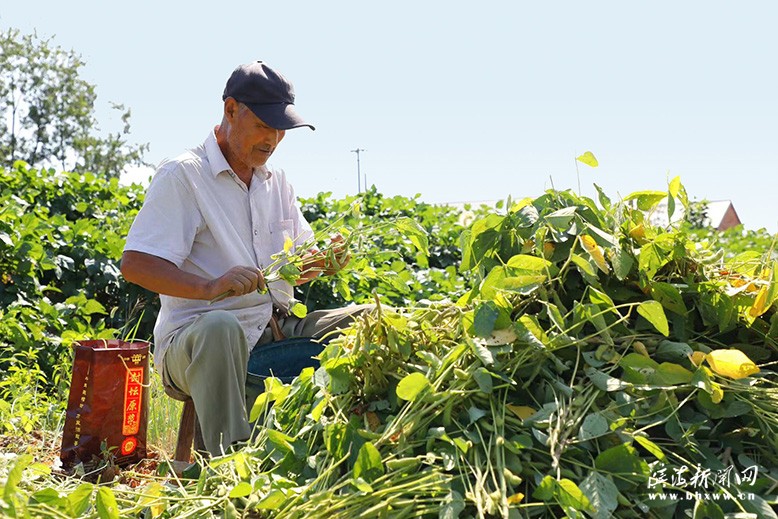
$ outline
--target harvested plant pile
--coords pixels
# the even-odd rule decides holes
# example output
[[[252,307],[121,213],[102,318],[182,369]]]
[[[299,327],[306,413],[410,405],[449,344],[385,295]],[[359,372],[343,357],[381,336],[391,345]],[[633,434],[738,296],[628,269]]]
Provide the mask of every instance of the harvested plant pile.
[[[113,486],[122,514],[142,513],[146,517],[207,517],[216,511],[227,516],[301,518],[454,517],[724,517],[725,513],[750,512],[755,517],[778,517],[771,508],[778,479],[778,389],[774,371],[778,322],[773,304],[778,298],[777,272],[771,251],[749,252],[723,262],[722,254],[692,241],[683,227],[652,228],[645,213],[667,198],[671,214],[677,204],[688,205],[684,189],[674,179],[668,192],[638,192],[615,204],[601,193],[599,204],[565,191],[508,204],[507,214],[490,214],[474,222],[462,237],[462,272],[472,288],[458,301],[398,309],[380,304],[344,335],[327,344],[319,370],[307,369],[290,386],[269,378],[251,413],[260,423],[255,442],[235,453],[216,459],[192,482],[145,483],[134,490]],[[115,496],[103,486],[104,500]]]
[[[599,209],[591,200],[559,191],[511,205],[507,215],[492,214],[475,222],[462,238],[463,270],[470,274],[473,288],[455,304],[398,310],[381,306],[358,323],[350,333],[329,343],[318,371],[308,370],[289,387],[270,379],[254,410],[266,423],[255,446],[234,456],[243,467],[244,506],[282,517],[560,517],[674,517],[691,510],[697,517],[721,517],[724,512],[749,512],[775,517],[768,502],[778,480],[778,394],[774,371],[778,322],[771,305],[778,297],[775,266],[766,254],[746,253],[724,264],[718,254],[690,241],[683,229],[652,229],[645,214],[663,199],[686,204],[685,192],[676,179],[668,192],[639,192],[615,205],[601,193]]]

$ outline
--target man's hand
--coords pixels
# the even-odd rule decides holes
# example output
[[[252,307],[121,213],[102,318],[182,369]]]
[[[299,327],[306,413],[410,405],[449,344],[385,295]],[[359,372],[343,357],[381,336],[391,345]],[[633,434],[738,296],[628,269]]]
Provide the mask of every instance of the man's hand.
[[[339,271],[349,263],[351,256],[348,251],[346,243],[342,235],[336,234],[330,238],[330,251],[312,251],[303,257],[303,265],[301,271],[301,275],[296,284],[301,285],[312,280],[322,273],[326,275],[331,275]]]
[[[259,289],[264,290],[266,286],[262,272],[255,267],[241,266],[237,266],[232,268],[220,277],[209,282],[207,287],[208,299],[212,300],[220,300],[228,297],[244,295],[258,290]]]

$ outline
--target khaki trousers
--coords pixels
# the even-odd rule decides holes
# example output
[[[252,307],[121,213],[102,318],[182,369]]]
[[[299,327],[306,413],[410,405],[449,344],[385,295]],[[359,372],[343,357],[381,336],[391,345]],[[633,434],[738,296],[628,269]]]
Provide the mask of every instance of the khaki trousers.
[[[236,317],[227,311],[216,310],[201,315],[190,325],[177,334],[165,353],[162,376],[164,384],[191,397],[197,414],[206,450],[214,456],[226,452],[231,444],[249,439],[251,431],[247,413],[257,395],[246,395],[246,380],[249,349],[244,333]],[[301,319],[291,315],[278,321],[283,333],[288,337],[310,337],[316,339],[337,334],[338,330],[345,328],[361,313],[374,308],[374,305],[357,305],[338,309],[313,311]],[[272,332],[268,326],[255,347],[273,342]]]

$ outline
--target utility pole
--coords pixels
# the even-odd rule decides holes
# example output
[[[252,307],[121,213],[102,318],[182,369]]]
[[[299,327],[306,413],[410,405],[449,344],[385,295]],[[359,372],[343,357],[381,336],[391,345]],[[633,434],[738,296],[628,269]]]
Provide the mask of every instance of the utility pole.
[[[360,152],[366,151],[367,150],[363,149],[358,148],[350,151],[356,153],[357,157],[358,177],[358,193],[361,193],[361,179],[360,158]],[[366,184],[364,188],[367,188]],[[366,178],[365,180],[365,185],[366,183]]]

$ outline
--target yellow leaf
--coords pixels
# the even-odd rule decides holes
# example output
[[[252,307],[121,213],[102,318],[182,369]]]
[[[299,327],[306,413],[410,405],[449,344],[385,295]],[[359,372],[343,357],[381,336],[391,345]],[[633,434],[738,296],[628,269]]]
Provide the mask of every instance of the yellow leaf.
[[[164,487],[159,483],[155,482],[143,487],[142,486],[140,494],[143,496],[138,503],[142,506],[147,506],[150,508],[151,516],[154,518],[159,517],[165,511],[166,505],[166,501],[161,498]]]
[[[592,152],[588,151],[583,154],[583,155],[576,157],[576,160],[585,164],[591,167],[598,167],[598,162]]]
[[[691,354],[690,358],[693,365],[699,367],[705,359],[707,355],[703,352],[699,351],[695,351]]]
[[[288,254],[293,248],[294,247],[294,243],[290,236],[286,236],[284,243],[284,252]]]
[[[712,383],[712,392],[710,396],[712,402],[716,404],[720,403],[723,399],[724,393],[720,385],[716,383]]]
[[[670,196],[674,198],[678,198],[682,185],[681,186],[680,176],[675,176],[677,177],[673,178],[669,185],[669,192]]]
[[[604,257],[602,250],[591,236],[585,235],[581,235],[579,238],[582,245],[589,255],[591,256],[598,268],[606,274],[610,272],[610,268]]]
[[[767,299],[768,291],[769,286],[766,285],[761,287],[756,297],[752,307],[749,310],[749,314],[753,317],[757,317],[761,315],[767,311],[769,307],[767,303]]]
[[[641,245],[646,242],[645,237],[645,228],[643,223],[641,223],[632,227],[629,231],[629,236],[636,240]]]
[[[550,260],[553,255],[555,248],[555,247],[554,243],[550,242],[544,242],[543,247],[543,257],[548,260]]]
[[[520,503],[523,499],[524,498],[524,494],[522,493],[518,493],[508,497],[507,502],[508,505],[516,504]]]
[[[760,371],[758,367],[741,351],[736,349],[729,349],[725,350],[715,350],[706,355],[706,359],[712,370],[719,375],[735,379],[739,379],[747,377]]]
[[[523,420],[528,418],[537,412],[536,410],[531,407],[525,406],[517,406],[509,404],[506,407],[511,411],[518,417]]]

